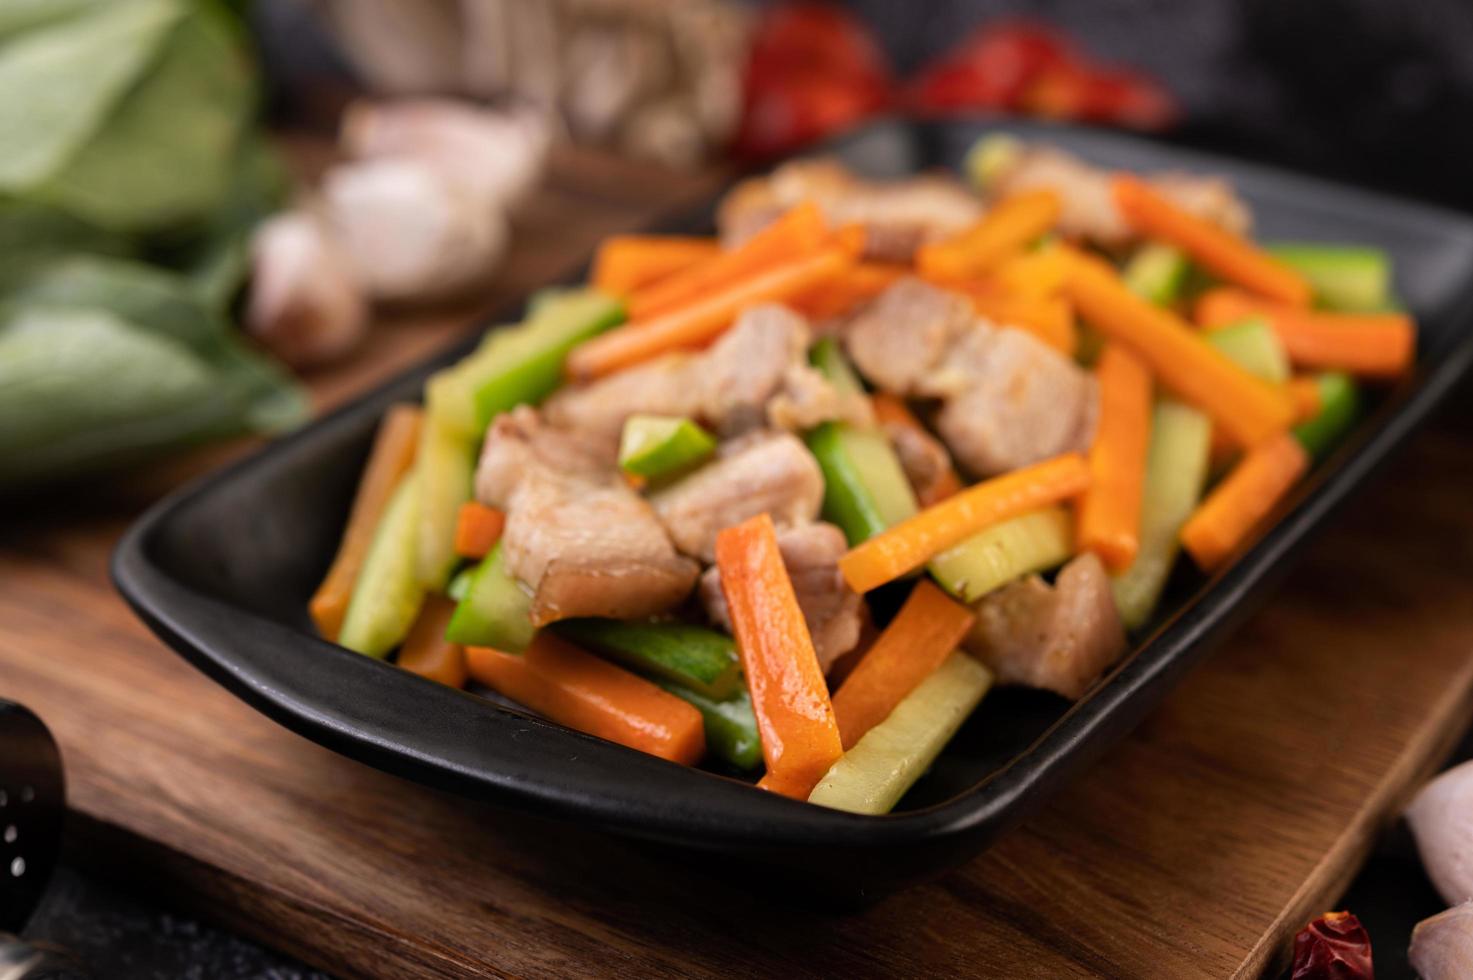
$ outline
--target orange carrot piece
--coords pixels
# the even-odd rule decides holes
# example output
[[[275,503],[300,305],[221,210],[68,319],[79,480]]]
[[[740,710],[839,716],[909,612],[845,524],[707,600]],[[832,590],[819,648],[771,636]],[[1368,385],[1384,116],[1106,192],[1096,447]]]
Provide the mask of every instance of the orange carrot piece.
[[[870,397],[875,416],[880,423],[903,427],[920,433],[930,438],[935,438],[925,428],[900,398],[887,392],[876,392]],[[933,484],[918,494],[918,502],[924,507],[929,506],[955,494],[961,490],[963,485],[948,456],[946,467]]]
[[[1209,291],[1198,302],[1196,313],[1198,323],[1209,330],[1249,316],[1260,315],[1269,321],[1294,365],[1313,370],[1341,370],[1364,377],[1391,378],[1403,374],[1415,360],[1416,328],[1411,316],[1399,313],[1369,314],[1336,313],[1310,310],[1262,300],[1237,290],[1220,288]]]
[[[1321,407],[1320,387],[1317,379],[1309,376],[1296,376],[1289,381],[1287,386],[1296,406],[1296,424],[1308,421],[1318,415]]]
[[[605,239],[597,251],[590,278],[592,287],[617,296],[626,296],[687,270],[720,254],[720,246],[714,238],[695,236],[618,235]]]
[[[693,765],[701,759],[705,749],[704,724],[698,709],[639,676],[587,652],[548,632],[539,633],[524,654],[513,655],[489,648],[467,647],[465,652],[470,676],[505,696],[570,728],[681,764]]]
[[[422,412],[418,406],[402,404],[391,408],[380,425],[366,466],[360,481],[338,551],[327,574],[309,603],[309,611],[322,636],[330,640],[336,640],[346,614],[354,587],[381,517],[400,479],[411,466],[419,440]]]
[[[849,550],[839,561],[840,570],[853,590],[864,593],[917,569],[934,556],[994,524],[1053,503],[1077,496],[1089,487],[1089,467],[1083,455],[1072,452],[980,482],[912,516]]]
[[[908,267],[896,264],[869,262],[863,262],[855,265],[833,281],[791,299],[789,305],[815,322],[842,315],[872,299],[910,271]]]
[[[499,540],[504,528],[505,516],[500,510],[488,507],[474,500],[462,504],[459,510],[454,539],[454,551],[461,557],[478,560],[484,558]]]
[[[1128,223],[1144,234],[1179,247],[1201,265],[1228,281],[1265,296],[1296,306],[1308,306],[1313,296],[1313,290],[1309,282],[1295,270],[1266,253],[1247,240],[1212,223],[1187,212],[1161,195],[1141,179],[1121,173],[1111,181],[1114,201]]]
[[[767,772],[760,786],[783,795],[804,799],[844,752],[824,677],[802,612],[778,547],[772,518],[765,513],[719,532],[715,546],[716,560],[742,665],[749,687]]]
[[[1182,527],[1180,538],[1183,546],[1202,569],[1213,571],[1240,546],[1307,469],[1309,460],[1305,451],[1292,434],[1284,433],[1248,452],[1217,488],[1213,490]]]
[[[1249,448],[1285,430],[1293,421],[1296,412],[1287,391],[1250,374],[1214,348],[1180,317],[1137,296],[1122,283],[1112,268],[1102,261],[1074,251],[1070,256],[1065,290],[1081,317],[1109,339],[1116,340],[1144,360],[1156,378],[1180,396],[1208,414],[1235,441]]]
[[[983,291],[969,292],[974,308],[979,315],[1001,326],[1011,326],[1021,328],[1033,334],[1045,343],[1068,356],[1073,356],[1077,348],[1078,336],[1072,309],[1067,301],[1060,298],[1029,299],[990,295]]]
[[[462,647],[445,639],[445,630],[457,604],[447,597],[432,594],[426,597],[419,614],[399,651],[396,663],[403,669],[454,688],[463,688],[467,679],[466,657]]]
[[[1060,248],[1049,246],[1017,255],[1000,264],[988,281],[1005,294],[1036,300],[1053,297],[1061,290],[1066,273],[1066,255]]]
[[[825,243],[828,235],[826,219],[816,203],[808,201],[797,205],[735,249],[723,252],[686,270],[631,295],[628,302],[628,314],[631,322],[646,320],[686,305],[758,272],[764,271],[813,253]]]
[[[1152,411],[1152,385],[1149,373],[1137,357],[1116,344],[1107,344],[1096,367],[1100,396],[1100,416],[1094,441],[1088,455],[1092,483],[1079,502],[1077,542],[1080,550],[1093,550],[1112,571],[1122,572],[1132,564],[1138,551],[1142,499]]]
[[[964,638],[976,618],[969,608],[953,600],[927,578],[921,578],[902,607],[836,692],[832,702],[844,750],[848,750],[869,730],[889,716],[892,710],[923,680],[930,675]]]
[[[916,251],[915,262],[918,271],[924,276],[971,278],[982,275],[1050,230],[1058,219],[1061,209],[1060,197],[1052,190],[1038,190],[1020,193],[1000,201],[977,224],[949,239],[923,245]]]
[[[646,321],[631,322],[593,338],[573,349],[567,359],[567,373],[575,380],[591,380],[674,350],[699,347],[726,331],[740,311],[753,304],[786,299],[839,277],[854,263],[855,253],[848,242],[827,245],[813,254],[790,263],[756,273],[691,304]]]

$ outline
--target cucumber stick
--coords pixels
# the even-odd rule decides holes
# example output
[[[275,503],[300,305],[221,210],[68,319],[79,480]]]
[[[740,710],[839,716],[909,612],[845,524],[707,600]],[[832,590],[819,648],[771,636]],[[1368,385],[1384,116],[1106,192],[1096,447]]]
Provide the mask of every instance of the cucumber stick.
[[[942,586],[956,598],[969,603],[1018,578],[1062,564],[1072,556],[1073,522],[1065,508],[1054,506],[1034,511],[996,524],[935,557],[928,566],[931,573]]]
[[[381,518],[353,591],[338,640],[341,645],[366,655],[381,658],[399,644],[408,633],[424,600],[425,591],[418,581],[415,565],[418,506],[417,484],[411,471],[402,478]]]
[[[578,619],[560,622],[554,629],[570,640],[645,674],[671,681],[717,700],[728,699],[742,689],[739,660],[733,638],[717,631],[682,623],[648,623],[601,619]]]
[[[743,686],[734,696],[721,700],[715,699],[677,683],[657,678],[656,683],[669,692],[695,706],[702,713],[708,752],[740,770],[753,770],[762,763],[761,743],[749,694]]]
[[[446,639],[463,645],[490,647],[506,653],[521,653],[530,644],[535,632],[530,616],[531,598],[527,591],[510,573],[505,566],[502,545],[498,543],[472,574],[465,596],[457,605],[446,630]]]
[[[827,771],[810,795],[809,802],[856,813],[887,814],[934,761],[986,693],[994,680],[990,670],[968,655],[959,651],[951,653],[942,665],[905,697],[885,720],[870,730]]]
[[[1391,304],[1391,261],[1384,251],[1369,247],[1326,244],[1285,244],[1268,246],[1269,253],[1304,276],[1312,284],[1318,304],[1329,309],[1351,312],[1369,312],[1383,310]]]
[[[649,479],[659,479],[679,473],[710,456],[716,448],[716,440],[711,434],[688,418],[651,415],[633,415],[624,422],[618,457],[620,467],[627,473]]]
[[[1262,317],[1254,316],[1210,331],[1205,336],[1211,344],[1245,370],[1259,378],[1277,384],[1285,383],[1291,374],[1287,353],[1268,321]]]
[[[1126,628],[1137,629],[1151,617],[1178,554],[1178,533],[1199,502],[1206,484],[1209,465],[1212,425],[1207,415],[1170,397],[1159,398],[1154,409],[1142,501],[1138,551],[1134,563],[1122,573],[1112,578],[1113,595]]]
[[[1174,247],[1160,243],[1150,243],[1140,247],[1122,269],[1122,278],[1127,287],[1141,297],[1158,306],[1168,306],[1176,302],[1181,296],[1190,266],[1185,254]]]
[[[1303,447],[1314,457],[1322,457],[1344,436],[1359,415],[1360,391],[1355,381],[1348,374],[1333,372],[1320,375],[1315,379],[1319,392],[1320,408],[1315,417],[1295,427],[1292,431]]]
[[[457,561],[454,545],[454,536],[460,508],[471,497],[475,437],[467,437],[446,421],[440,404],[432,391],[429,396],[414,465],[419,485],[420,502],[416,570],[421,585],[432,591],[443,590]]]

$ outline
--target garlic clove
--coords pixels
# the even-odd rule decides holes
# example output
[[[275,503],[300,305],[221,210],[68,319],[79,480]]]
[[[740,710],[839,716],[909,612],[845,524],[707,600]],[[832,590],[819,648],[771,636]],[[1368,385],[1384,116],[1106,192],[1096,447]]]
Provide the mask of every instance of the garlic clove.
[[[1465,902],[1419,923],[1413,931],[1409,954],[1410,964],[1422,980],[1465,980],[1473,976],[1473,902]]]
[[[1466,762],[1440,775],[1425,786],[1412,801],[1405,813],[1427,873],[1440,894],[1448,903],[1458,903],[1473,899],[1473,762]]]
[[[285,362],[298,370],[321,365],[342,357],[360,343],[368,327],[367,301],[349,262],[314,215],[300,211],[281,213],[262,223],[254,233],[251,246],[253,270],[245,316],[246,329]]]
[[[409,302],[446,298],[463,293],[487,280],[505,254],[510,232],[502,206],[417,160],[387,158],[367,160],[333,168],[324,179],[322,190],[327,222],[371,296],[386,301]]]
[[[552,134],[546,120],[528,107],[500,112],[449,99],[424,98],[377,102],[361,101],[350,106],[344,115],[339,140],[346,154],[356,159],[404,158],[429,167],[445,178],[459,182],[489,202],[499,202],[510,208],[523,201],[537,184],[548,152]]]

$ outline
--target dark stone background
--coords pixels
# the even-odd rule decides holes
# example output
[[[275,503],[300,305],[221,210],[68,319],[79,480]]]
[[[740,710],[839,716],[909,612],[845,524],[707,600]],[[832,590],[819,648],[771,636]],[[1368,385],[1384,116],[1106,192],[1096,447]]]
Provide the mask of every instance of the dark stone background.
[[[1158,75],[1182,101],[1188,119],[1170,138],[1463,207],[1473,207],[1473,4],[1462,0],[1315,0],[1034,0],[853,0],[852,6],[872,22],[904,74],[990,16],[1028,14],[1059,24],[1100,60],[1134,65]],[[306,980],[325,976],[156,903],[142,883],[101,882],[72,867],[63,867],[25,935],[62,944],[90,964],[99,980]],[[1403,826],[1387,836],[1341,905],[1358,912],[1372,932],[1381,980],[1410,976],[1404,952],[1412,924],[1443,907],[1425,878]],[[300,16],[264,19],[291,28],[294,39],[277,38],[272,52],[322,50],[299,35]],[[1459,755],[1473,756],[1473,741]]]

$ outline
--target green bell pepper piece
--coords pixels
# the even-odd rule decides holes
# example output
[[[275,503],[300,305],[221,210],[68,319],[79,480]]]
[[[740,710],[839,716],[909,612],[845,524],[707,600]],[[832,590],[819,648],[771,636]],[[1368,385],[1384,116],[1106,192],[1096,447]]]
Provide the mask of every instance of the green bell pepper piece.
[[[536,631],[530,619],[531,598],[527,591],[506,569],[502,546],[499,542],[475,570],[464,599],[459,602],[446,629],[446,638],[452,642],[470,646],[483,646],[509,653],[522,653],[530,643]]]
[[[640,672],[668,680],[717,700],[725,700],[741,689],[740,667],[734,641],[727,635],[702,627],[680,623],[630,622],[606,619],[575,619],[557,623],[556,631],[571,640],[618,661]]]

